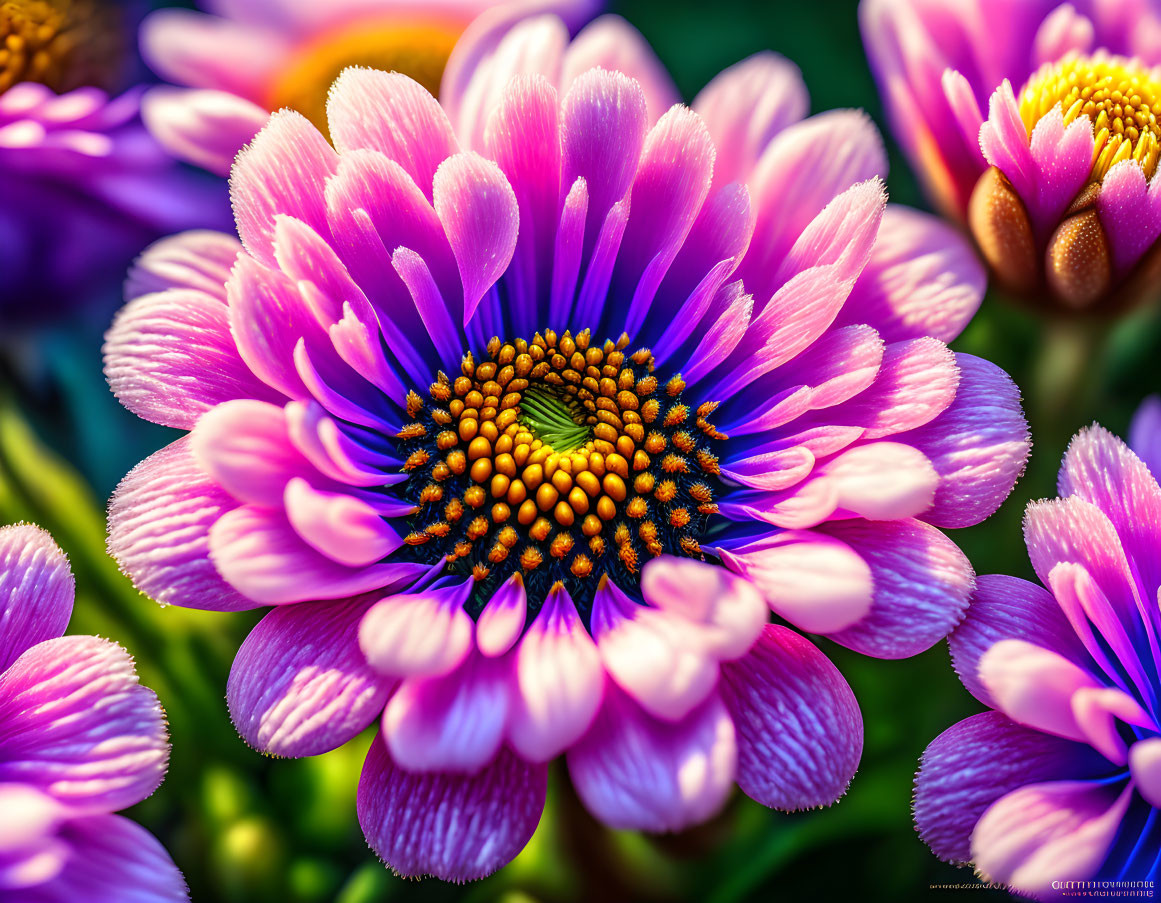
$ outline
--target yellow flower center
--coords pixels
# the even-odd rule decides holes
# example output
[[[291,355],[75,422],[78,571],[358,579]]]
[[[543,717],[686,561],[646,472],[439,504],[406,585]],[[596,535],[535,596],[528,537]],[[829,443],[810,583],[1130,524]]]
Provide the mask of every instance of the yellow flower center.
[[[296,60],[278,77],[269,90],[267,104],[272,111],[287,107],[299,111],[321,130],[326,132],[325,104],[330,86],[342,71],[351,66],[362,66],[388,71],[397,71],[411,77],[433,94],[437,94],[444,67],[462,30],[461,24],[448,21],[402,21],[396,20],[355,23],[322,35],[301,49]]]
[[[1148,179],[1156,171],[1161,150],[1161,69],[1149,69],[1136,60],[1100,52],[1090,57],[1071,53],[1059,61],[1043,65],[1029,80],[1020,95],[1020,113],[1029,135],[1042,117],[1060,103],[1066,125],[1084,113],[1093,125],[1095,143],[1090,181],[1100,182],[1113,165],[1123,160],[1134,159],[1140,163]]]
[[[64,92],[83,85],[105,85],[123,51],[117,12],[110,6],[92,0],[3,0],[0,4],[0,94],[19,82],[39,82],[58,92]]]

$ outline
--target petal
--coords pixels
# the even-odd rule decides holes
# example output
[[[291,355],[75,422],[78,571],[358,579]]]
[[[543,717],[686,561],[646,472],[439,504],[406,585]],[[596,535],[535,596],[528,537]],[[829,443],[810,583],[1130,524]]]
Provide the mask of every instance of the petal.
[[[487,656],[500,656],[507,652],[519,638],[525,625],[528,603],[521,572],[517,571],[496,590],[479,615],[476,626],[477,642],[480,652]]]
[[[256,377],[241,358],[230,330],[228,306],[200,291],[177,289],[141,296],[121,309],[107,335],[103,349],[105,374],[113,392],[124,406],[144,419],[167,426],[190,430],[202,414],[221,402],[240,398],[277,399],[281,396]]]
[[[72,611],[75,593],[75,582],[67,558],[46,531],[33,525],[22,524],[0,527],[0,675],[23,653],[42,641],[61,636],[67,627]]]
[[[1071,625],[1053,595],[1036,584],[1018,578],[999,575],[979,576],[966,617],[948,639],[954,667],[965,687],[985,705],[995,707],[995,702],[979,677],[979,661],[991,646],[1003,639],[1022,639],[1056,651],[1074,663],[1088,666],[1089,660]]]
[[[588,728],[600,705],[605,685],[598,649],[586,630],[573,602],[562,586],[558,583],[549,594],[516,650],[515,686],[508,738],[511,745],[521,756],[533,761],[547,761],[571,746]]]
[[[714,175],[715,185],[746,180],[772,138],[780,131],[803,118],[809,110],[809,97],[798,67],[783,57],[765,50],[724,70],[712,79],[693,101],[692,108],[705,121],[718,152]]]
[[[184,878],[161,843],[146,829],[123,816],[102,814],[91,817],[71,820],[63,826],[59,836],[69,849],[70,854],[67,865],[55,879],[30,891],[29,903],[77,903],[81,901],[116,900],[120,903],[188,903],[189,894]]]
[[[795,632],[769,623],[751,651],[739,660],[722,665],[721,695],[735,726],[738,740],[738,784],[747,795],[766,806],[789,811],[813,808],[831,804],[844,794],[860,762],[863,743],[863,720],[854,694],[836,667],[816,647]]]
[[[1134,415],[1129,433],[1129,445],[1134,452],[1148,467],[1155,480],[1161,472],[1161,397],[1152,394],[1141,403]]]
[[[730,568],[748,578],[763,596],[773,611],[807,632],[833,632],[858,622],[871,610],[873,594],[871,568],[849,545],[839,540],[809,531],[786,530],[758,540],[746,546],[722,552],[723,559]]]
[[[376,604],[363,618],[359,628],[359,643],[368,662],[379,672],[393,676],[431,676],[449,673],[461,663],[472,647],[473,622],[463,607],[471,591],[472,580],[440,589],[386,597]]]
[[[81,812],[106,812],[126,808],[146,798],[161,784],[170,754],[163,713],[154,692],[140,685],[131,658],[119,645],[93,636],[72,636],[47,640],[28,650],[0,677],[0,781],[31,784]]]
[[[1067,863],[1070,880],[1083,881],[1093,876],[1105,860],[1131,799],[1131,788],[1127,787],[1118,795],[1117,788],[1083,781],[1061,781],[1029,785],[1013,791],[996,802],[983,814],[972,833],[972,853],[977,869],[989,881],[1006,884],[1027,894],[1043,895],[1051,891],[1051,882],[1060,880],[1061,863]]]
[[[1154,808],[1161,808],[1161,738],[1155,737],[1135,742],[1129,749],[1129,763],[1134,784],[1143,798]]]
[[[393,760],[399,767],[416,772],[451,772],[472,774],[487,766],[497,754],[504,736],[510,701],[509,661],[484,657],[473,650],[456,669],[446,674],[432,677],[410,677],[404,680],[392,696],[383,714],[383,731]]]
[[[708,819],[721,810],[732,788],[737,766],[737,751],[734,727],[720,698],[715,694],[681,720],[673,722],[654,719],[618,689],[610,688],[592,729],[567,754],[570,778],[587,810],[608,827],[628,830],[677,831]]]
[[[1097,197],[1097,212],[1111,248],[1114,264],[1118,273],[1124,273],[1140,260],[1161,234],[1161,183],[1147,182],[1140,164],[1132,160],[1123,160],[1109,169],[1101,183],[1100,193]]]
[[[374,596],[333,601],[309,602],[277,608],[266,615],[250,632],[233,661],[227,688],[227,701],[233,722],[246,743],[271,755],[294,757],[317,755],[338,748],[366,728],[381,713],[393,685],[369,666],[358,644],[358,624],[375,601]]]
[[[1014,723],[999,712],[984,712],[960,721],[934,739],[924,752],[915,782],[914,813],[919,835],[939,858],[964,864],[972,859],[971,834],[981,816],[996,800],[1025,784],[1102,775],[1110,765],[1087,746],[1038,732]]]
[[[126,280],[125,297],[128,302],[141,296],[170,289],[187,289],[204,293],[224,303],[226,299],[225,284],[238,254],[242,252],[242,246],[234,235],[208,230],[194,230],[161,239],[149,246],[134,263]]]
[[[959,373],[955,399],[929,423],[894,437],[921,450],[941,477],[932,509],[923,514],[923,519],[939,527],[956,528],[974,525],[992,514],[1009,494],[1023,472],[1031,444],[1030,433],[1021,408],[1019,389],[1008,375],[992,363],[964,353],[955,353],[955,360]]]
[[[316,550],[336,562],[352,567],[370,565],[383,559],[402,545],[402,539],[371,505],[345,492],[329,492],[316,489],[302,477],[295,477],[286,485],[285,500],[287,518],[300,537]]]
[[[839,632],[829,634],[830,639],[866,655],[889,659],[909,657],[927,649],[949,634],[964,616],[974,584],[974,573],[968,560],[955,544],[939,531],[919,521],[909,520],[875,522],[852,520],[828,523],[818,530],[841,541],[856,552],[870,568],[874,589],[873,600],[869,613],[857,623]]]
[[[268,121],[269,111],[247,99],[225,91],[215,90],[190,90],[160,86],[147,91],[142,101],[142,117],[150,132],[164,148],[177,158],[208,170],[219,176],[228,176],[240,149],[252,140]]]
[[[357,803],[359,820],[369,844],[393,871],[410,878],[429,874],[449,882],[481,879],[511,861],[529,841],[543,812],[547,785],[546,766],[530,764],[504,749],[490,765],[473,775],[408,772],[392,761],[382,736],[373,742],[360,779]]]
[[[238,503],[196,464],[190,451],[189,438],[184,436],[136,466],[115,490],[109,506],[109,551],[138,590],[161,603],[224,611],[237,611],[257,607],[258,603],[245,597],[224,581],[210,560],[209,530],[222,514],[235,508]]]
[[[516,244],[519,221],[516,196],[500,168],[493,162],[474,154],[457,154],[442,162],[435,174],[433,192],[435,210],[441,221],[456,258],[463,287],[463,325],[467,324],[484,294],[491,288],[509,266]]]
[[[428,199],[432,198],[433,177],[442,161],[459,150],[447,117],[437,102],[421,85],[402,73],[350,67],[343,72],[331,87],[327,104],[328,123],[337,149],[342,153],[361,148],[379,152],[400,164]]]
[[[986,273],[970,243],[950,225],[931,215],[895,204],[888,204],[869,260],[836,321],[838,325],[865,323],[871,325],[889,342],[929,336],[949,343],[959,335],[980,306],[986,285]]]

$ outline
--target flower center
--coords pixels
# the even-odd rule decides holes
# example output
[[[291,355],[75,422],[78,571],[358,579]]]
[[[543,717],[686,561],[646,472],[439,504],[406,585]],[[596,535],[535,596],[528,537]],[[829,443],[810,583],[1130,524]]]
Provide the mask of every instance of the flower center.
[[[514,572],[520,570],[532,596],[561,579],[578,605],[590,603],[601,573],[634,582],[644,558],[667,554],[702,557],[700,540],[716,507],[719,461],[710,447],[726,438],[706,419],[718,405],[706,402],[692,412],[682,399],[685,383],[676,375],[663,386],[653,374],[653,356],[647,348],[625,355],[628,337],[595,346],[587,330],[576,335],[545,330],[528,342],[491,340],[482,363],[467,354],[454,381],[441,372],[428,391],[434,405],[425,405],[417,392],[409,395],[408,412],[413,421],[399,433],[410,477],[403,492],[418,507],[405,542],[424,561],[446,560],[450,572],[472,573],[482,585],[481,598]]]
[[[270,86],[267,104],[271,111],[289,107],[301,113],[326,135],[327,129],[325,105],[330,86],[344,69],[354,65],[401,72],[418,82],[436,97],[444,68],[462,28],[449,23],[437,21],[410,22],[393,19],[360,22],[322,35],[300,50],[296,60]]]
[[[1083,113],[1092,121],[1095,141],[1091,181],[1099,182],[1113,165],[1123,160],[1136,159],[1149,179],[1156,170],[1161,149],[1161,71],[1146,68],[1138,60],[1099,53],[1090,57],[1072,53],[1055,63],[1044,64],[1029,80],[1020,97],[1020,111],[1029,136],[1041,117],[1060,103],[1066,125]]]
[[[39,82],[60,93],[85,85],[105,86],[123,52],[116,11],[93,0],[3,0],[0,4],[0,94],[19,82]]]

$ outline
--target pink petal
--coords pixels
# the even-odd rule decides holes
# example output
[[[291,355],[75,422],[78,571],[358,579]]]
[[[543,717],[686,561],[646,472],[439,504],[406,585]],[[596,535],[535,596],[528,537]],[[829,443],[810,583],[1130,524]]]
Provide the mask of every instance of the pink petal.
[[[346,492],[330,492],[317,489],[301,477],[294,477],[285,487],[285,507],[287,516],[298,535],[317,551],[337,562],[352,567],[370,565],[385,558],[402,544],[402,539],[370,505]]]
[[[72,611],[75,592],[75,582],[67,558],[46,531],[33,525],[21,524],[0,527],[0,675],[24,652],[42,641],[61,636],[67,627]]]
[[[164,148],[177,158],[208,170],[219,176],[228,176],[238,153],[266,124],[270,116],[269,110],[247,99],[222,90],[192,90],[160,86],[147,91],[142,102],[142,118],[152,134]]]
[[[47,640],[24,652],[0,678],[0,783],[18,782],[32,785],[81,812],[106,812],[128,807],[148,797],[162,782],[170,755],[162,710],[154,692],[140,685],[130,656],[117,644],[92,636],[70,636]]]
[[[150,245],[133,264],[125,283],[125,299],[131,301],[141,296],[174,288],[202,292],[224,303],[226,299],[225,285],[238,254],[242,252],[242,247],[236,236],[210,230],[194,230],[163,238]]]
[[[411,594],[388,596],[376,604],[364,617],[359,628],[359,643],[369,663],[379,672],[393,676],[435,676],[449,673],[462,662],[472,648],[473,623],[463,607],[471,591],[472,580],[460,584]]]
[[[862,717],[855,696],[837,668],[816,647],[795,632],[769,623],[748,655],[722,666],[721,694],[734,723],[738,739],[738,784],[747,795],[766,806],[789,811],[830,805],[844,794],[859,764],[863,743]]]
[[[737,766],[737,751],[734,727],[720,698],[715,694],[681,720],[673,722],[654,719],[619,690],[611,687],[592,728],[567,756],[570,777],[586,809],[608,827],[627,830],[676,831],[703,822],[721,810],[732,788]]]
[[[260,603],[245,597],[224,581],[211,562],[209,550],[209,530],[219,517],[238,503],[195,463],[189,447],[189,437],[183,437],[139,464],[121,481],[109,505],[109,551],[139,591],[163,604],[175,604],[193,608],[234,611],[256,608]]]
[[[477,645],[482,654],[493,657],[503,655],[514,645],[524,628],[528,604],[521,573],[517,571],[497,589],[482,610],[476,624]]]
[[[341,746],[368,726],[383,711],[392,683],[369,667],[357,642],[358,622],[375,601],[374,596],[325,602],[310,602],[273,609],[252,629],[234,659],[227,688],[227,700],[233,722],[246,743],[271,755],[294,757],[317,755]]]
[[[605,681],[598,650],[585,628],[567,591],[558,583],[545,600],[538,614],[526,631],[515,654],[515,691],[513,696],[508,739],[514,750],[531,761],[547,761],[571,746],[587,730],[597,711],[604,693]]]
[[[528,763],[504,749],[490,765],[473,775],[410,772],[393,763],[382,735],[373,742],[360,778],[357,803],[359,821],[370,845],[389,867],[401,875],[415,877],[429,874],[447,881],[464,881],[482,878],[510,862],[525,846],[535,830],[543,810],[547,782],[545,766]]]
[[[1161,738],[1155,737],[1134,742],[1130,748],[1128,759],[1134,785],[1143,798],[1154,808],[1161,808]]]

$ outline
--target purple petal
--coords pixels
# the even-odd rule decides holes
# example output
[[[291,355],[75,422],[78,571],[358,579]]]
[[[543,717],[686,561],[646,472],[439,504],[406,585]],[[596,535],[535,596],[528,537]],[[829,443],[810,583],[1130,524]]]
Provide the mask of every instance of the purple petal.
[[[173,290],[141,296],[122,308],[107,335],[103,349],[106,378],[119,401],[132,412],[149,421],[183,429],[192,428],[201,415],[219,403],[238,398],[279,399],[279,395],[255,376],[243,361],[230,331],[228,306],[207,294],[192,290]]]
[[[970,243],[961,233],[934,216],[894,204],[888,204],[869,260],[836,321],[837,325],[864,323],[871,325],[889,342],[930,336],[947,343],[957,337],[978,309],[985,291],[986,273]]]
[[[146,798],[162,783],[169,756],[169,745],[162,711],[154,692],[140,685],[131,658],[120,646],[94,636],[71,636],[47,640],[24,652],[0,679],[0,781],[31,784],[81,812],[106,812],[126,808]]]
[[[567,754],[570,778],[588,811],[610,828],[630,830],[677,831],[709,819],[722,808],[733,786],[738,757],[733,723],[716,693],[678,722],[654,719],[618,689],[610,688],[592,729]]]
[[[358,625],[364,613],[374,604],[375,596],[324,602],[309,602],[277,608],[266,615],[250,632],[234,659],[227,688],[227,700],[232,720],[245,742],[262,751],[277,756],[297,757],[321,754],[341,746],[368,726],[382,711],[393,683],[376,672],[368,664],[358,644]]]
[[[193,290],[207,294],[224,303],[226,299],[225,284],[238,254],[242,252],[242,247],[236,236],[209,230],[188,231],[162,239],[149,246],[133,264],[125,283],[125,300],[131,301],[141,296],[173,288]]]
[[[746,181],[766,147],[776,134],[805,116],[809,108],[809,98],[798,67],[788,60],[767,50],[754,55],[724,70],[712,79],[693,101],[692,108],[704,120],[717,149],[714,177],[715,186],[735,181]]]
[[[992,363],[968,354],[955,353],[955,361],[960,375],[955,400],[929,423],[911,431],[899,434],[896,438],[920,449],[940,474],[940,482],[932,508],[922,518],[940,527],[957,528],[976,524],[992,514],[1009,494],[1023,472],[1031,444],[1028,427],[1021,408],[1019,389],[1008,375]]]
[[[62,827],[58,837],[67,847],[70,853],[66,866],[55,879],[25,891],[20,900],[24,903],[74,903],[115,900],[119,903],[187,903],[189,895],[184,878],[163,846],[149,831],[121,815],[101,815],[71,820]]]
[[[238,611],[256,607],[261,604],[247,598],[225,582],[209,559],[209,530],[222,514],[235,508],[238,503],[197,466],[190,451],[189,437],[183,437],[140,463],[121,481],[109,505],[109,551],[139,591],[163,604],[224,611]]]
[[[564,751],[585,733],[597,712],[605,691],[605,677],[597,647],[588,633],[567,591],[558,583],[549,594],[536,617],[526,631],[515,653],[514,689],[508,739],[514,750],[531,761],[547,761]]]
[[[72,611],[75,592],[75,582],[67,558],[46,531],[33,525],[21,524],[0,527],[0,673],[4,672],[23,652],[42,641],[61,636],[67,627]]]
[[[873,601],[869,613],[854,625],[829,635],[830,639],[861,653],[879,658],[904,658],[924,651],[949,634],[964,616],[974,584],[974,573],[968,560],[954,543],[936,529],[916,520],[878,522],[851,520],[826,524],[818,530],[842,541],[861,556],[870,568],[873,580]]]
[[[510,663],[506,660],[486,657],[472,650],[456,669],[446,674],[430,677],[411,677],[404,679],[390,699],[383,714],[383,730],[392,758],[399,767],[415,772],[449,772],[473,774],[488,765],[497,754],[504,736],[510,701]]]
[[[248,99],[221,90],[189,90],[159,85],[147,92],[142,101],[142,117],[150,132],[164,148],[177,158],[209,170],[219,176],[228,176],[237,154],[266,124],[270,115],[269,111]]]
[[[971,850],[976,867],[986,880],[1009,885],[1016,891],[1031,895],[1045,895],[1052,892],[1052,882],[1060,880],[1061,863],[1067,863],[1069,880],[1083,881],[1092,877],[1103,863],[1114,840],[1132,796],[1131,786],[1118,793],[1118,788],[1084,781],[1060,781],[1025,786],[1011,792],[993,804],[981,817],[972,833]]]
[[[1109,765],[1089,747],[1019,726],[998,712],[984,712],[967,718],[941,733],[925,750],[915,782],[914,813],[919,835],[939,858],[964,864],[972,859],[971,834],[979,818],[998,798],[1028,783],[1097,776],[1108,770]]]
[[[1029,211],[1034,223],[1040,223],[1045,230],[1054,227],[1090,177],[1094,151],[1093,127],[1084,114],[1065,126],[1061,109],[1055,106],[1036,123],[1030,139],[1030,150],[1036,166],[1037,200]]]
[[[1133,743],[1129,752],[1129,762],[1133,781],[1137,790],[1146,801],[1155,808],[1161,808],[1161,738],[1154,737]]]
[[[1129,445],[1133,451],[1147,466],[1155,480],[1161,473],[1161,397],[1152,394],[1142,402],[1135,413],[1129,431]]]
[[[527,598],[521,572],[517,571],[499,587],[485,605],[476,623],[477,644],[481,654],[492,657],[501,656],[510,650],[523,631],[527,615]]]
[[[1147,184],[1140,162],[1124,160],[1110,168],[1102,181],[1097,201],[1097,211],[1112,252],[1114,265],[1118,273],[1125,273],[1136,263],[1161,235],[1161,182]]]
[[[435,174],[433,192],[435,210],[441,221],[456,258],[463,287],[463,325],[467,324],[483,296],[507,269],[516,246],[519,221],[516,196],[500,168],[493,162],[471,153],[452,156],[441,163]]]
[[[471,591],[472,580],[444,588],[383,598],[364,617],[359,628],[359,643],[367,660],[377,671],[392,676],[428,676],[445,674],[456,668],[472,650],[473,622],[463,608]]]
[[[985,705],[995,707],[995,702],[979,678],[979,660],[990,647],[1002,639],[1024,639],[1056,651],[1075,663],[1089,666],[1089,660],[1071,625],[1052,594],[1035,584],[1018,578],[1000,575],[979,576],[966,617],[948,639],[954,667],[965,687]]]
[[[795,632],[769,623],[748,655],[722,666],[721,695],[734,723],[738,738],[738,784],[747,795],[766,806],[791,811],[830,805],[844,794],[860,762],[863,744],[863,722],[855,696],[837,668],[815,646]]]
[[[473,775],[408,772],[394,763],[381,736],[373,742],[360,779],[357,803],[359,821],[370,845],[389,867],[403,876],[416,877],[429,874],[449,882],[481,879],[511,861],[525,846],[537,827],[546,798],[546,766],[529,764],[504,748],[490,765]]]
[[[342,153],[357,149],[374,150],[399,163],[429,200],[433,197],[433,178],[441,162],[459,150],[447,117],[435,99],[417,82],[398,72],[383,72],[371,69],[351,68],[344,71],[331,87],[327,103],[328,124],[337,149]]]
[[[338,156],[322,135],[301,115],[291,110],[282,110],[272,115],[267,125],[238,156],[231,173],[230,190],[240,237],[249,252],[267,264],[274,264],[273,248],[274,218],[277,213],[287,214],[304,221],[322,235],[327,235],[326,206],[323,195],[325,182],[336,172]]]

